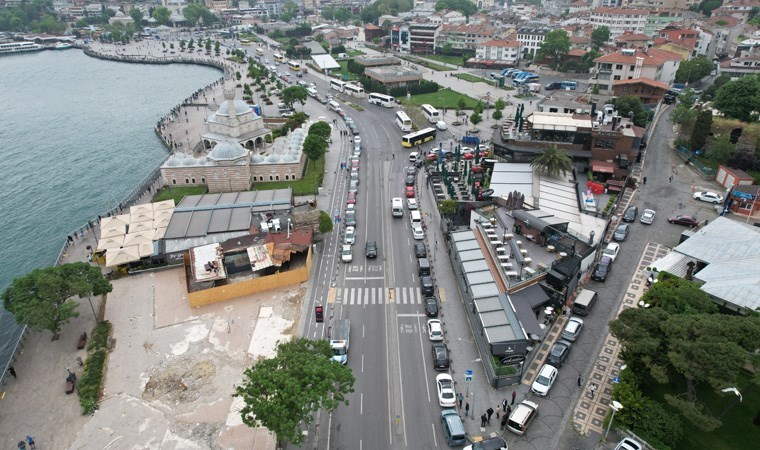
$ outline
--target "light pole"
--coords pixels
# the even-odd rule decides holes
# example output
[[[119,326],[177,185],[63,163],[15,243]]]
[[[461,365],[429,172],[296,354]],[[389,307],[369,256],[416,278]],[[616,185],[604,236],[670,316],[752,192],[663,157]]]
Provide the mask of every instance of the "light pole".
[[[611,427],[616,412],[623,409],[623,405],[620,403],[614,400],[613,399],[610,405],[610,406],[613,412],[611,418],[604,436],[603,441],[606,441],[607,436]]]

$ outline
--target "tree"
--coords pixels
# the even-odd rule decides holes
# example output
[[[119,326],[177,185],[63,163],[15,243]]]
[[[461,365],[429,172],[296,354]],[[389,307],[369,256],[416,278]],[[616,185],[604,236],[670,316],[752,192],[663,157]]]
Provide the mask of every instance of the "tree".
[[[296,17],[298,10],[298,6],[291,0],[289,0],[282,5],[282,11],[283,11],[280,15],[280,19],[285,22],[289,22]]]
[[[278,343],[276,356],[259,362],[245,371],[242,385],[236,386],[234,396],[242,398],[245,404],[240,412],[243,423],[251,427],[263,426],[276,434],[278,442],[298,445],[302,442],[304,425],[310,424],[314,418],[313,412],[323,409],[328,413],[335,410],[341,403],[348,405],[347,395],[353,392],[355,379],[349,367],[332,361],[332,352],[328,340],[311,340],[299,337],[288,342]]]
[[[333,221],[327,212],[321,210],[319,216],[319,225],[318,229],[320,233],[329,233],[333,231]]]
[[[158,6],[160,7],[155,8],[152,14],[152,18],[156,20],[160,24],[168,24],[171,14],[168,8],[162,6]]]
[[[754,112],[759,110],[760,102],[760,77],[756,75],[743,77],[735,81],[728,82],[718,89],[713,100],[713,106],[729,117],[735,118],[746,122],[750,121]]]
[[[439,0],[435,5],[435,11],[446,10],[454,10],[459,12],[468,17],[471,16],[477,12],[477,7],[474,3],[469,0]]]
[[[452,199],[448,199],[440,202],[438,207],[439,211],[442,216],[451,217],[456,213],[458,205],[457,201]]]
[[[553,68],[558,68],[561,63],[562,58],[567,55],[570,49],[570,40],[566,31],[562,29],[557,29],[551,31],[545,35],[544,41],[538,51],[536,56],[540,59],[550,59]]]
[[[678,83],[691,83],[709,75],[714,68],[714,66],[711,60],[704,56],[700,56],[693,59],[684,61],[681,62],[676,73],[675,81]]]
[[[696,117],[697,111],[686,107],[682,105],[679,105],[671,112],[670,117],[671,121],[675,124],[680,125],[685,128],[691,128]]]
[[[605,45],[609,41],[610,37],[610,29],[606,26],[602,26],[592,31],[591,40],[592,47],[596,50]]]
[[[53,333],[52,340],[58,340],[61,327],[73,317],[78,317],[79,313],[75,310],[79,305],[72,297],[77,296],[81,298],[104,294],[111,291],[111,284],[105,279],[97,266],[92,266],[87,263],[81,262],[48,267],[43,269],[36,269],[24,276],[14,279],[11,285],[3,294],[4,308],[12,313],[18,323],[23,323],[36,330],[48,330]]]
[[[473,108],[473,110],[475,113],[482,114],[485,108],[485,106],[482,101],[478,101]]]
[[[616,109],[621,116],[624,117],[632,118],[633,123],[637,126],[643,127],[647,124],[648,114],[644,108],[640,98],[635,96],[623,96],[615,99],[614,103]]]
[[[556,145],[551,144],[539,155],[532,160],[531,167],[536,170],[544,172],[551,176],[556,176],[563,175],[572,170],[572,160],[566,151],[557,147]]]
[[[136,8],[132,8],[129,12],[130,17],[131,17],[136,25],[141,28],[142,26],[143,12]]]
[[[715,78],[712,84],[703,92],[702,96],[702,100],[705,101],[713,99],[718,89],[725,84],[731,81],[731,77],[726,74],[722,74]]]
[[[735,145],[730,142],[728,134],[716,139],[712,140],[708,146],[708,150],[705,155],[712,161],[721,164],[731,159],[734,155],[736,150]]]
[[[722,6],[723,0],[703,0],[698,6],[698,10],[707,16],[711,16],[712,11]]]
[[[713,118],[711,109],[707,109],[700,112],[697,116],[695,125],[691,136],[690,145],[690,149],[695,150],[701,150],[705,145],[708,135],[709,137]]]
[[[331,133],[331,126],[327,122],[323,121],[318,121],[310,126],[308,131],[308,135],[313,135],[311,134],[317,135],[321,137],[325,140],[329,140]]]
[[[328,143],[321,136],[314,134],[308,134],[303,143],[303,150],[306,155],[313,161],[320,159],[324,154],[328,147]]]
[[[216,16],[208,10],[206,6],[201,1],[196,3],[189,3],[183,8],[182,12],[183,16],[187,19],[188,23],[194,26],[198,24],[201,18],[204,25],[208,25],[217,21]]]
[[[469,119],[472,124],[476,126],[479,123],[483,121],[481,114],[477,112],[473,112]]]
[[[497,109],[492,114],[492,118],[497,121],[502,119],[503,115],[502,111]]]
[[[502,111],[506,106],[506,102],[501,98],[500,98],[496,100],[494,104],[494,109],[497,111]]]
[[[308,92],[305,87],[299,86],[290,86],[282,90],[281,95],[282,102],[292,108],[294,103],[298,102],[304,105],[308,97]]]
[[[467,104],[466,100],[462,97],[460,97],[457,103],[457,109],[460,110],[466,108]]]

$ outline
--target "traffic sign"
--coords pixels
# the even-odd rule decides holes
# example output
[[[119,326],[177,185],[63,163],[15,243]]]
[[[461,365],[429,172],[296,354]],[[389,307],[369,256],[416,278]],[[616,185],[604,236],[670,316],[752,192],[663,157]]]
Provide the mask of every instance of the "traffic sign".
[[[620,383],[620,378],[618,377],[614,377],[613,379],[612,377],[612,382],[615,383]]]
[[[465,375],[465,381],[472,381],[473,375],[473,371],[471,370],[466,370]]]

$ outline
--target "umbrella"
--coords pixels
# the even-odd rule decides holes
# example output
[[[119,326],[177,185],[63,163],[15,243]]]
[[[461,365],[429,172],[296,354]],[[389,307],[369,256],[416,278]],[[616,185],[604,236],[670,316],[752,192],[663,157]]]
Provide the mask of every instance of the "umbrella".
[[[97,250],[99,251],[115,249],[118,249],[123,246],[124,239],[124,235],[119,235],[121,236],[117,236],[106,238],[102,238],[98,241]]]
[[[119,216],[115,216],[102,218],[101,223],[101,229],[105,229],[110,228],[121,226],[125,226],[129,224],[128,215],[121,215]]]
[[[166,232],[167,227],[157,227],[155,230],[154,239],[157,240],[158,240],[163,238]]]
[[[106,267],[111,267],[139,260],[140,258],[137,245],[127,247],[109,250],[106,253]]]
[[[154,227],[154,221],[147,221],[143,222],[140,222],[129,225],[129,234],[148,231],[153,231]]]
[[[150,243],[152,244],[155,233],[152,229],[149,231],[134,233],[130,233],[124,236],[124,246],[133,246],[140,245],[144,243]]]
[[[154,246],[152,242],[150,243],[143,243],[138,245],[138,253],[141,258],[144,257],[152,256],[155,254],[154,250]]]
[[[165,210],[160,210],[154,211],[153,216],[154,221],[158,221],[163,219],[166,218],[171,218],[173,214],[174,210],[172,209],[163,209]]]
[[[169,217],[165,217],[163,218],[154,220],[153,225],[155,229],[161,228],[165,228],[169,225],[171,218]]]
[[[153,211],[158,211],[169,210],[174,209],[175,205],[174,201],[175,200],[171,199],[170,200],[160,201],[162,202],[157,202],[152,204]]]
[[[457,145],[455,149],[455,157],[457,165],[457,168],[461,158],[461,146],[459,145]]]
[[[475,165],[477,165],[479,164],[480,156],[480,146],[478,143],[475,148],[475,157],[474,162],[475,160]]]
[[[138,213],[130,214],[130,224],[134,224],[140,222],[145,222],[149,221],[152,222],[153,220],[153,214],[152,210],[145,213]]]
[[[509,209],[513,209],[513,196],[512,192],[509,192],[507,199],[507,208]]]
[[[150,214],[152,217],[153,210],[153,206],[150,204],[141,204],[139,205],[135,205],[131,207],[130,208],[130,215],[141,214]]]
[[[100,237],[101,239],[122,236],[126,233],[126,226],[122,225],[118,225],[120,226],[105,229],[101,229]]]

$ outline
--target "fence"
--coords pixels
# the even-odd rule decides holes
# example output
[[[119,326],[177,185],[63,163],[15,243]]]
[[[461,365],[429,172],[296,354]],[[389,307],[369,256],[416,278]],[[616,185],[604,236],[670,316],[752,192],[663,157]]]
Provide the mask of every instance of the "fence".
[[[714,179],[716,175],[716,169],[712,167],[706,165],[699,161],[694,153],[694,152],[683,146],[676,146],[675,150],[678,155],[684,159],[687,165],[692,164],[702,175],[704,177],[708,179]]]

